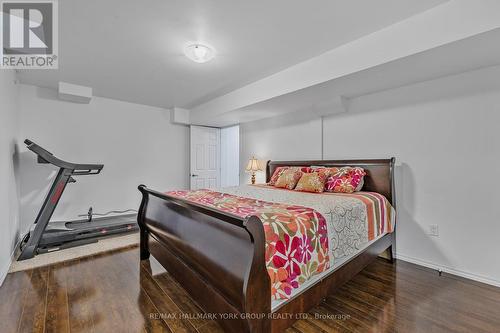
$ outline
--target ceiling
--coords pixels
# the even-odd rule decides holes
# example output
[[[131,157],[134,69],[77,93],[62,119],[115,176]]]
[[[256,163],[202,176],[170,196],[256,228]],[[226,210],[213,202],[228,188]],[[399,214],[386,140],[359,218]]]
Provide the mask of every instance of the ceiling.
[[[279,96],[213,117],[203,124],[207,125],[221,127],[299,112],[312,113],[319,115],[325,115],[350,111],[349,106],[351,102],[359,98],[402,87],[419,87],[418,84],[427,81],[435,81],[441,78],[452,76],[458,73],[473,72],[487,68],[491,72],[489,76],[482,76],[482,81],[471,75],[474,83],[461,82],[440,87],[435,90],[443,95],[453,89],[462,93],[465,86],[469,91],[476,91],[471,85],[484,90],[486,85],[500,87],[500,42],[500,28],[423,52],[374,67],[290,93]],[[396,98],[398,94],[393,94],[392,98]]]
[[[143,4],[136,1],[110,0],[105,1],[91,0],[81,1],[67,0],[59,2],[59,70],[19,70],[20,82],[45,87],[56,88],[59,80],[92,87],[94,95],[143,104],[167,108],[174,107],[191,108],[226,93],[385,27],[445,2],[446,0],[319,0],[312,1],[294,0],[253,1],[243,0],[151,0]],[[182,52],[185,45],[196,41],[208,43],[217,49],[217,58],[206,64],[194,63],[186,58]]]

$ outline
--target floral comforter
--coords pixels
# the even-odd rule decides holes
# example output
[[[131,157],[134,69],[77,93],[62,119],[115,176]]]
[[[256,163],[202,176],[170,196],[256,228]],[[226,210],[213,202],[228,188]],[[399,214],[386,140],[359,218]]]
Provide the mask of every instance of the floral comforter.
[[[325,218],[313,209],[301,206],[270,202],[203,189],[192,191],[173,191],[166,194],[208,206],[245,218],[254,215],[260,218],[264,226],[266,241],[266,265],[271,281],[273,299],[287,299],[292,295],[292,291],[308,280],[314,275],[318,274],[328,269],[330,264],[329,257],[327,226]]]
[[[320,278],[325,272],[363,249],[368,243],[393,230],[394,213],[392,207],[382,195],[370,192],[359,192],[351,194],[327,193],[309,193],[280,189],[265,185],[256,185],[225,188],[216,190],[172,191],[167,194],[221,210],[242,217],[254,215],[260,218],[264,226],[266,237],[266,262],[268,273],[271,279],[273,303],[291,298],[312,283]]]

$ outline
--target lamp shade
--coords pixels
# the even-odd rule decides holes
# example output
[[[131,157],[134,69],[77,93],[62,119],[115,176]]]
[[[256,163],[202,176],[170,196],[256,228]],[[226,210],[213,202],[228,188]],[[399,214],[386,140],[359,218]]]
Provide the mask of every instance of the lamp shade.
[[[253,157],[249,160],[249,161],[246,168],[246,171],[251,172],[253,172],[262,171],[261,167],[260,169],[259,161]]]

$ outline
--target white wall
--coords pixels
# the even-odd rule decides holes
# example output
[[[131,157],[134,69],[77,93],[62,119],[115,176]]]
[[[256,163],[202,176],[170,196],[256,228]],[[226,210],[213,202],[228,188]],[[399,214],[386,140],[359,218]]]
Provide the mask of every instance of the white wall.
[[[497,210],[499,199],[500,178],[496,175],[500,167],[500,90],[497,85],[492,89],[480,84],[488,81],[493,69],[486,69],[473,73],[468,73],[358,98],[351,101],[348,113],[324,119],[324,159],[397,157],[396,183],[398,200],[397,253],[400,258],[500,286],[500,267],[498,263],[500,225]],[[254,154],[263,159],[308,159],[321,157],[320,146],[321,121],[317,119],[311,121],[274,119],[241,125],[242,158]],[[426,234],[430,224],[438,224],[440,237],[432,237]]]
[[[18,189],[15,172],[17,162],[16,141],[18,126],[18,107],[17,103],[18,87],[15,83],[16,76],[14,71],[2,69],[0,72],[0,185],[0,210],[1,214],[0,221],[0,286],[3,281],[10,265],[12,253],[15,247],[15,241],[19,232],[18,205]]]
[[[44,147],[60,158],[79,163],[103,163],[104,168],[101,174],[93,176],[82,176],[77,178],[77,183],[68,185],[55,212],[53,219],[74,219],[79,214],[86,213],[89,206],[93,206],[95,213],[118,209],[138,209],[140,202],[140,196],[137,186],[143,184],[161,191],[178,188],[188,188],[189,172],[189,130],[187,126],[170,124],[170,113],[163,109],[98,97],[94,97],[90,104],[79,104],[57,100],[55,91],[26,85],[20,85],[20,132],[21,216],[21,225],[24,233],[33,222],[47,192],[56,169],[49,165],[37,164],[35,155],[22,144],[22,140],[28,138]]]
[[[221,128],[221,187],[235,186],[239,185],[240,179],[239,155],[240,149],[240,131],[239,126],[232,126],[232,127]]]
[[[242,171],[247,164],[250,158],[254,156],[262,162],[263,169],[265,169],[265,160],[270,160],[321,159],[321,120],[318,118],[309,119],[308,115],[298,115],[296,114],[292,117],[277,117],[240,125],[240,139],[241,150],[240,154],[241,178],[241,184],[249,183],[251,175]],[[256,173],[256,182],[259,183],[265,182],[265,171]]]

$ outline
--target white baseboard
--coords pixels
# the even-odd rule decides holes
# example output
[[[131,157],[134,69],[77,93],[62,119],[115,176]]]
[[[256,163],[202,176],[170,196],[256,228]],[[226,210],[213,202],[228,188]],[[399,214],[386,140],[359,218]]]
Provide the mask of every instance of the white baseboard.
[[[2,267],[0,271],[0,287],[2,286],[5,279],[10,269],[10,267],[15,259],[16,252],[19,247],[22,240],[22,238],[20,238],[16,243],[16,244],[11,254],[10,259],[7,263],[6,267]]]
[[[7,275],[12,261],[11,260],[13,259],[10,259],[5,266],[1,268],[0,273],[0,287],[1,287]]]
[[[490,285],[497,287],[500,287],[500,281],[475,274],[455,269],[450,267],[439,265],[408,256],[396,253],[396,259],[412,263],[421,266],[425,267],[439,271],[454,275],[472,280]]]

